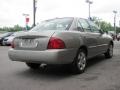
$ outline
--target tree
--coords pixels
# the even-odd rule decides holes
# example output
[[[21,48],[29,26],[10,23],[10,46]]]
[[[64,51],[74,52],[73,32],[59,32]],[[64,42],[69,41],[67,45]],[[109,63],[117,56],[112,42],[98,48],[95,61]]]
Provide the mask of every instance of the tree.
[[[22,29],[23,28],[18,25],[16,25],[13,27],[14,31],[21,31]]]
[[[110,31],[113,31],[114,30],[110,23],[104,22],[106,21],[101,21],[100,24],[100,26],[103,31],[108,31],[106,32]]]
[[[14,27],[6,27],[0,28],[0,31],[11,32],[19,31],[23,30],[23,27],[22,27],[18,25],[14,25]]]
[[[107,22],[102,20],[103,19],[99,19],[98,17],[93,17],[92,19],[102,30],[106,32],[111,31],[113,31],[114,30],[111,24]]]
[[[120,33],[120,27],[116,27],[116,32],[117,34]]]

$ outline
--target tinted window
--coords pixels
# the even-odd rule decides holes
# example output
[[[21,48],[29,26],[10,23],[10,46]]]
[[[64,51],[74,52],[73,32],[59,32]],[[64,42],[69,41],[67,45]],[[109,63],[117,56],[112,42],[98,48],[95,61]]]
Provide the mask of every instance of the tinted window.
[[[92,32],[91,31],[90,27],[88,23],[85,19],[79,19],[79,21],[81,24],[84,30],[88,32]]]
[[[41,23],[32,29],[32,31],[36,31],[47,30],[68,30],[69,29],[71,24],[72,24],[73,18],[55,18],[57,19],[52,19],[41,22]]]
[[[78,20],[77,26],[77,30],[83,32],[84,31],[80,22]]]
[[[88,20],[88,21],[90,25],[90,29],[91,27],[92,32],[95,32],[99,33],[99,29],[100,30],[98,26],[94,23],[93,22]]]

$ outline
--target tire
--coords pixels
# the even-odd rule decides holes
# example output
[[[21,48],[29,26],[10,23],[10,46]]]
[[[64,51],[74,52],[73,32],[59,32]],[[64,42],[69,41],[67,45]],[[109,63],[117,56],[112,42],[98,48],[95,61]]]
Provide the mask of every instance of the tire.
[[[76,74],[80,74],[84,72],[86,67],[86,63],[87,65],[86,60],[87,62],[86,57],[86,52],[84,50],[80,49],[75,59],[73,64],[74,70],[74,71]]]
[[[114,45],[110,44],[106,53],[105,52],[105,57],[108,58],[112,58],[113,56],[113,46]]]
[[[26,64],[29,68],[34,69],[38,69],[40,65],[41,64],[33,63],[27,63],[26,61]]]
[[[3,45],[2,41],[0,45],[3,46]]]

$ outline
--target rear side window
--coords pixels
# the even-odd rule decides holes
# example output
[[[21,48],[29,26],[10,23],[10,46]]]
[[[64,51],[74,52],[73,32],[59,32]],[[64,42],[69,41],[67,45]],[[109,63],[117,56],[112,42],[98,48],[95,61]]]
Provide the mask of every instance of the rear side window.
[[[51,19],[41,22],[39,25],[32,29],[32,31],[36,31],[47,30],[68,30],[70,27],[72,23],[73,19],[74,18],[54,18],[56,19]]]
[[[89,26],[88,22],[84,19],[79,19],[79,21],[83,29],[88,32],[91,32],[90,26]]]

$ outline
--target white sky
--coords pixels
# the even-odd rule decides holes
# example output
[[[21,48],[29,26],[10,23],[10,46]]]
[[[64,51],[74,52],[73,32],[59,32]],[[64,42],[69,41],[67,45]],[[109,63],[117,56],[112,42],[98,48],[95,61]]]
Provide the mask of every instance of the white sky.
[[[85,18],[89,17],[88,16],[88,3],[85,2],[85,0],[37,0],[37,7],[36,18],[36,22],[40,22],[40,20],[48,18],[58,17],[75,16]],[[33,0],[1,0],[0,3],[0,27],[7,26],[13,26],[17,24],[23,26],[25,26],[25,16],[24,18],[23,13],[26,13],[30,15],[29,17],[30,19],[29,25],[32,25],[33,21],[33,13],[32,15],[33,9]],[[92,0],[93,2],[93,4],[91,6],[91,16],[95,16],[100,18],[106,21],[111,23],[113,26],[113,16],[114,18],[113,10],[117,10],[118,11],[117,16],[117,25],[119,25],[120,15],[120,0]]]

